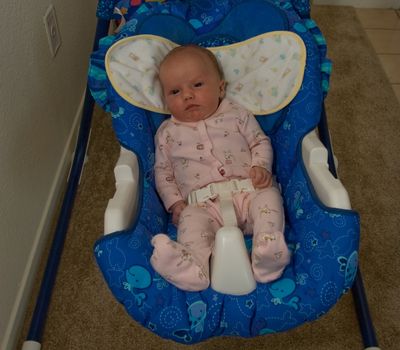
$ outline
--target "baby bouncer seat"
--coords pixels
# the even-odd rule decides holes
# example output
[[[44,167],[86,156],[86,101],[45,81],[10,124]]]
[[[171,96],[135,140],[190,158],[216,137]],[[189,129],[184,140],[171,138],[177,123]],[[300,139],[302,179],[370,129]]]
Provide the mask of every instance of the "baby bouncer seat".
[[[121,155],[115,170],[117,190],[107,209],[105,227],[106,234],[95,243],[94,252],[99,266],[111,291],[133,319],[162,337],[186,344],[196,343],[213,336],[230,335],[249,337],[284,331],[313,320],[326,313],[351,286],[356,275],[358,262],[359,226],[359,215],[351,210],[344,188],[328,171],[325,151],[313,131],[319,122],[328,85],[330,64],[326,56],[326,45],[318,27],[309,17],[309,1],[283,0],[251,0],[183,1],[148,2],[133,11],[118,11],[125,14],[124,24],[117,33],[101,40],[99,50],[92,54],[89,79],[89,85],[96,102],[112,114],[113,128],[122,147]],[[284,199],[286,221],[285,237],[291,252],[291,261],[279,279],[266,284],[258,283],[253,291],[242,295],[225,294],[210,288],[200,292],[185,292],[170,284],[154,271],[149,261],[153,250],[150,241],[155,234],[162,232],[176,238],[176,231],[155,190],[154,177],[154,134],[163,120],[168,117],[155,102],[136,103],[138,99],[124,90],[130,79],[117,79],[118,67],[113,70],[111,63],[118,58],[109,52],[122,51],[139,37],[145,40],[160,37],[178,45],[193,43],[206,47],[227,47],[226,56],[235,45],[262,35],[261,40],[265,42],[285,40],[287,31],[304,47],[304,63],[296,93],[283,98],[286,102],[257,115],[258,121],[274,146],[274,171]],[[133,89],[143,91],[142,85]],[[246,241],[249,251],[251,247],[250,241]]]

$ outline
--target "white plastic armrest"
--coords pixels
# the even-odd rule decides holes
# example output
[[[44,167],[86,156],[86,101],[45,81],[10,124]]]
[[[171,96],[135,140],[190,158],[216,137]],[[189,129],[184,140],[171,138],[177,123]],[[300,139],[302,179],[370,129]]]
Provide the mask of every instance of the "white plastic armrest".
[[[323,204],[329,207],[345,209],[351,209],[350,199],[347,191],[341,182],[333,176],[329,170],[328,161],[328,154],[327,150],[319,139],[315,131],[311,131],[303,140],[302,147],[302,155],[307,172],[310,178],[316,193]]]
[[[120,156],[118,161],[114,169],[115,180],[116,184],[116,191],[112,199],[109,200],[105,213],[104,222],[104,235],[125,229],[130,226],[135,215],[137,205],[139,172],[139,168],[137,158],[134,153],[121,147]]]

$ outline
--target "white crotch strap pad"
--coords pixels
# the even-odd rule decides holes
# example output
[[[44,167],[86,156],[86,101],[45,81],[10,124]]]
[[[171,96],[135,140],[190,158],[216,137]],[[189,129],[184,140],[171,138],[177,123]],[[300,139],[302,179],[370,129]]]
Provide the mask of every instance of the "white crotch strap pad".
[[[234,179],[228,181],[212,183],[198,190],[195,190],[190,193],[188,197],[188,203],[193,204],[205,202],[210,199],[219,198],[220,203],[219,203],[224,226],[230,227],[232,226],[237,227],[238,225],[235,211],[233,203],[233,195],[240,192],[252,192],[255,190],[250,179]]]

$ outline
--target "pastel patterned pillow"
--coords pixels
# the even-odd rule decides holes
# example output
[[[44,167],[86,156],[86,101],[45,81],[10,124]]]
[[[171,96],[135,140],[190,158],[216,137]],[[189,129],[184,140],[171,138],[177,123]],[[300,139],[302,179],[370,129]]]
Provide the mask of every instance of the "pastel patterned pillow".
[[[263,34],[241,42],[230,45],[210,48],[217,58],[224,72],[225,79],[227,83],[226,96],[251,111],[257,115],[263,115],[275,112],[286,106],[296,95],[301,85],[303,77],[306,57],[306,51],[305,46],[301,38],[293,32],[285,31],[277,31]],[[159,65],[167,53],[178,45],[162,37],[151,35],[138,35],[121,40],[111,46],[107,53],[105,61],[107,74],[114,89],[125,99],[132,104],[151,111],[168,114],[169,112],[162,98],[162,91],[158,76],[158,69]]]

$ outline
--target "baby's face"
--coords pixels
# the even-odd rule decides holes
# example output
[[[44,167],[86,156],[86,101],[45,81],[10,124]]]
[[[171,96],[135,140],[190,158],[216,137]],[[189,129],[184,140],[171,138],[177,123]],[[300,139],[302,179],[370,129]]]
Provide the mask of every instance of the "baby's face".
[[[211,60],[204,54],[192,49],[188,49],[174,54],[162,63],[160,70],[160,78],[163,89],[164,97],[166,103],[172,115],[178,120],[186,122],[195,122],[206,119],[214,113],[218,107],[220,100],[224,95],[224,91],[225,83],[219,76]]]

